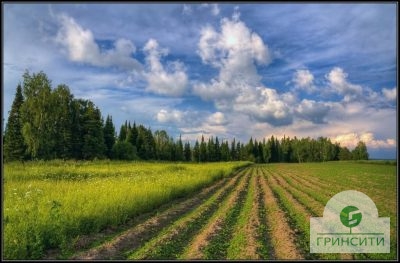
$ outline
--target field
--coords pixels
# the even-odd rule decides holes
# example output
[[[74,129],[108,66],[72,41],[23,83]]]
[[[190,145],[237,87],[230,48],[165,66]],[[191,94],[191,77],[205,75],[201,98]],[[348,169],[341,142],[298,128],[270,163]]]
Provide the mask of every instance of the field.
[[[195,164],[105,162],[95,163],[51,162],[50,163],[6,164],[4,170],[4,259],[40,258],[45,259],[397,259],[397,189],[396,166],[390,165],[344,162],[250,165],[246,163],[225,163]],[[368,195],[376,204],[380,217],[390,217],[391,254],[309,254],[309,217],[321,217],[326,202],[334,195],[342,190],[358,190]]]

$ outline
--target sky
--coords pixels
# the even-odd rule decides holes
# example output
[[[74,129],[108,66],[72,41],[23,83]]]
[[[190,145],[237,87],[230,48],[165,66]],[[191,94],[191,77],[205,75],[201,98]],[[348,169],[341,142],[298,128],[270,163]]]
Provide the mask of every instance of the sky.
[[[52,87],[65,83],[76,98],[91,99],[101,111],[104,118],[111,114],[117,133],[125,120],[151,127],[152,131],[164,129],[176,139],[181,135],[183,140],[192,142],[202,137],[218,136],[220,140],[240,140],[245,143],[252,137],[258,140],[272,137],[326,137],[352,150],[360,139],[366,143],[371,158],[397,158],[397,22],[396,3],[368,3],[356,4],[334,3],[251,3],[181,3],[170,4],[162,3],[96,4],[21,4],[3,3],[3,123],[6,124],[16,88],[26,69],[33,74],[43,70],[52,82]]]

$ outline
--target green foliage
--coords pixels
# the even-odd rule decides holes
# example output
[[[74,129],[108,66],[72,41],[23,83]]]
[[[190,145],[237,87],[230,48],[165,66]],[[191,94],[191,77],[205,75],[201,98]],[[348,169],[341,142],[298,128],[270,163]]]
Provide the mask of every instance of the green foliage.
[[[5,160],[23,159],[26,151],[26,157],[33,159],[82,159],[89,160],[107,158],[128,159],[135,158],[131,152],[132,148],[122,144],[117,147],[117,154],[112,152],[116,139],[115,128],[112,122],[112,117],[108,115],[104,124],[100,111],[90,100],[74,99],[67,85],[59,85],[52,91],[51,82],[43,72],[31,75],[27,70],[23,76],[23,90],[18,86],[14,103],[9,118],[5,138]],[[302,139],[285,137],[279,140],[273,136],[267,140],[259,141],[251,137],[248,143],[244,144],[234,138],[230,147],[227,141],[220,142],[219,138],[211,136],[206,140],[202,135],[200,144],[197,140],[192,149],[189,142],[183,143],[181,136],[176,141],[163,130],[154,133],[143,125],[137,125],[127,121],[121,126],[117,142],[129,142],[136,150],[136,155],[142,160],[212,162],[245,160],[258,163],[291,162],[323,162],[335,160],[368,160],[368,153],[365,143],[360,142],[352,152],[338,144],[334,144],[327,138],[321,137],[317,139],[307,138]],[[120,149],[127,149],[128,153],[122,154]]]
[[[126,127],[127,133],[126,137],[126,141],[130,143],[131,145],[136,147],[137,143],[138,135],[138,130],[136,126],[136,125],[135,121],[132,128],[129,128],[129,126]],[[121,130],[123,130],[123,127],[121,127]]]
[[[126,120],[125,124],[122,125],[120,129],[118,141],[120,141],[121,142],[126,140],[127,139],[128,127],[127,122]],[[134,140],[134,143],[136,143],[136,140]]]
[[[200,146],[198,141],[196,140],[193,150],[193,161],[196,162],[200,162]]]
[[[70,92],[69,88],[65,85],[59,85],[56,89],[52,91],[51,96],[51,100],[54,105],[57,105],[53,110],[50,117],[52,120],[53,126],[53,130],[51,135],[51,139],[54,140],[54,145],[53,156],[49,156],[52,158],[62,158],[64,159],[71,158],[72,154],[72,117],[71,119],[72,111],[72,104],[73,96]]]
[[[107,124],[106,135],[103,139],[103,125],[100,110],[91,102],[87,100],[74,99],[67,85],[59,85],[53,90],[51,86],[51,82],[44,72],[30,74],[27,70],[23,76],[23,85],[17,87],[16,96],[8,121],[5,138],[5,161],[17,160],[25,157],[33,159],[85,159],[102,158],[105,154],[109,157],[112,146],[112,140],[115,132],[111,131],[112,122]],[[105,138],[108,144],[104,144]],[[112,136],[107,135],[113,132]]]
[[[352,158],[352,154],[347,147],[341,147],[339,151],[338,158],[338,159],[343,161],[344,160],[351,160]]]
[[[112,149],[115,143],[115,129],[114,125],[112,121],[112,117],[109,115],[108,115],[103,129],[104,141],[106,148],[105,154],[107,158],[112,158]]]
[[[8,119],[7,126],[5,130],[4,141],[4,157],[6,161],[20,160],[24,159],[25,151],[26,151],[26,147],[22,133],[22,118],[20,109],[24,101],[22,93],[21,85],[18,85],[16,91],[15,97],[12,106]]]
[[[123,141],[121,142],[119,141],[113,145],[111,153],[111,157],[114,159],[121,160],[133,160],[138,159],[136,151],[136,147],[131,145],[129,142]]]
[[[84,118],[83,133],[83,144],[82,148],[83,158],[86,159],[91,160],[95,158],[104,158],[104,153],[106,149],[106,145],[104,144],[103,125],[101,116],[100,111],[91,101],[89,101],[83,117]]]
[[[5,164],[4,171],[4,242],[3,258],[8,259],[40,259],[46,249],[59,248],[65,253],[74,247],[72,241],[82,234],[96,232],[106,227],[122,224],[129,218],[151,210],[176,198],[185,196],[221,178],[221,175],[227,176],[240,167],[249,163],[217,163],[204,165],[192,164],[168,164],[97,161],[93,162],[51,161],[47,162],[28,162],[24,164],[13,162]]]
[[[367,148],[364,142],[360,141],[359,141],[357,145],[353,151],[352,152],[352,156],[354,160],[368,160],[369,156],[368,151],[367,153]]]
[[[204,136],[202,136],[200,146],[199,158],[199,162],[206,162],[207,160],[207,149],[206,144],[204,140]]]
[[[187,161],[191,161],[191,151],[190,144],[188,141],[186,144],[185,142],[184,151],[184,161],[189,162]]]
[[[40,73],[30,75],[28,71],[26,71],[23,76],[23,93],[25,100],[21,107],[23,126],[23,134],[25,142],[27,145],[28,153],[34,158],[50,159],[51,157],[54,144],[54,138],[52,138],[52,133],[53,125],[51,115],[53,110],[56,106],[51,99],[51,82],[43,72],[38,72]]]

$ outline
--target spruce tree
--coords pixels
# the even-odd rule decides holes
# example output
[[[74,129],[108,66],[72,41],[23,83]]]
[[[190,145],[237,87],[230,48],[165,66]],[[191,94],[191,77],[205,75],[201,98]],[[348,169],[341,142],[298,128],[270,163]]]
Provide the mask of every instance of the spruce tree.
[[[119,134],[118,141],[121,142],[125,141],[127,138],[127,121],[125,121],[125,124],[121,125],[120,131]]]
[[[128,133],[127,140],[129,142],[134,146],[136,146],[138,135],[138,130],[136,126],[136,123],[134,122],[133,126],[130,130],[130,133]]]
[[[191,152],[190,143],[188,142],[186,142],[184,148],[184,159],[187,163],[188,162],[191,160]]]
[[[21,113],[20,108],[24,101],[22,93],[22,89],[20,83],[17,87],[15,96],[10,113],[9,112],[8,120],[5,132],[4,143],[4,156],[5,160],[10,161],[17,160],[21,160],[24,158],[26,147],[22,133],[22,124]]]
[[[193,161],[196,162],[200,162],[200,146],[198,140],[196,140],[193,150]]]
[[[183,161],[184,159],[183,146],[181,138],[181,134],[178,141],[176,144],[176,161]]]
[[[207,160],[207,148],[206,144],[204,140],[204,136],[202,135],[200,146],[199,158],[199,162],[206,162]]]
[[[106,147],[106,151],[105,153],[107,158],[112,158],[112,149],[115,143],[115,128],[112,121],[112,117],[109,115],[108,114],[106,120],[105,125],[103,131],[104,138],[104,142]]]
[[[83,158],[86,159],[91,160],[95,158],[103,158],[105,151],[106,147],[104,142],[103,129],[103,125],[101,116],[100,111],[91,101],[89,101],[84,116],[84,122],[83,149],[82,147]]]
[[[66,85],[59,85],[56,89],[52,91],[52,100],[48,102],[55,106],[50,117],[50,119],[53,124],[53,130],[51,135],[51,139],[53,142],[54,147],[52,151],[52,158],[60,158],[64,159],[72,157],[72,120],[73,122],[72,114],[72,103],[73,97],[69,89]]]

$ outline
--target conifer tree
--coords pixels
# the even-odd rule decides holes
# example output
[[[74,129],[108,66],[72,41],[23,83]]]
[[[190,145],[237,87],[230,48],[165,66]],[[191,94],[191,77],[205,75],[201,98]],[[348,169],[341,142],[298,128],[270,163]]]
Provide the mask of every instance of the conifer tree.
[[[198,140],[196,140],[193,150],[193,161],[196,162],[200,162],[200,146]]]
[[[187,162],[191,161],[191,152],[190,143],[188,142],[186,142],[184,146],[184,160]]]
[[[118,137],[118,141],[121,142],[126,141],[127,137],[127,130],[128,124],[127,126],[127,122],[126,120],[124,125],[123,123],[120,128],[119,136]]]
[[[112,149],[115,143],[115,129],[114,125],[112,121],[112,117],[109,115],[107,115],[107,116],[103,131],[104,138],[104,142],[106,147],[106,151],[105,154],[107,158],[112,158]]]
[[[204,136],[202,135],[200,146],[199,158],[199,162],[206,162],[207,160],[207,148],[206,144],[204,140]]]
[[[20,110],[24,100],[22,93],[22,89],[20,83],[17,87],[15,96],[8,118],[8,120],[5,132],[4,143],[4,156],[5,160],[10,161],[17,160],[21,160],[24,158],[26,147],[22,133],[22,125],[21,112]]]

